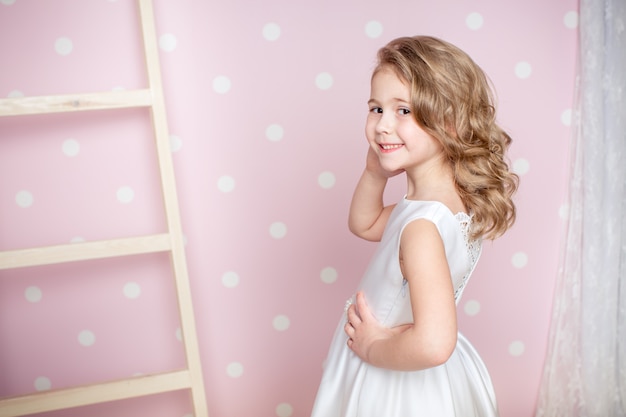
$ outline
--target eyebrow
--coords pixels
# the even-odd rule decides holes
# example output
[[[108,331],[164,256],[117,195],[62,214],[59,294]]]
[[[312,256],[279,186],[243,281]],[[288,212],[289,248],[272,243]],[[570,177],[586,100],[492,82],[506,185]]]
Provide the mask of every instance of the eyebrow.
[[[398,102],[409,104],[410,104],[410,101],[400,98],[395,97],[391,99],[391,100],[397,103]],[[380,101],[374,98],[370,98],[367,103],[369,104],[378,103]]]

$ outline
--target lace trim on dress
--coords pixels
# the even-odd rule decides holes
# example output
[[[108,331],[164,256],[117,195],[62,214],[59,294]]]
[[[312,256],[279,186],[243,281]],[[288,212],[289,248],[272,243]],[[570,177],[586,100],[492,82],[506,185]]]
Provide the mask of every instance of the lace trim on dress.
[[[470,231],[472,223],[473,214],[469,215],[463,212],[459,212],[455,216],[459,222],[466,246],[471,265],[470,270],[463,278],[460,285],[455,290],[454,295],[455,301],[458,300],[464,289],[472,273],[480,255],[482,244],[482,239],[470,239]]]

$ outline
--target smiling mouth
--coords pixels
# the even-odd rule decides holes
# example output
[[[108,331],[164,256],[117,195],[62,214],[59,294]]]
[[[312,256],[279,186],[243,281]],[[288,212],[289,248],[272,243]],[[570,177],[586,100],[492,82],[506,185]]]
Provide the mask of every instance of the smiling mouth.
[[[405,145],[402,144],[380,144],[379,147],[384,151],[393,151],[398,149]]]

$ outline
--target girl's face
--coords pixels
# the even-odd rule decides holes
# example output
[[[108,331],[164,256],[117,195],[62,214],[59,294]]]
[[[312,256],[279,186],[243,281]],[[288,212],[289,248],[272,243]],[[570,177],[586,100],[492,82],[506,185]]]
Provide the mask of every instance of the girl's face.
[[[383,67],[372,77],[370,101],[368,101],[369,111],[366,123],[366,136],[370,145],[378,156],[381,166],[389,172],[404,170],[409,174],[414,171],[418,174],[420,170],[427,169],[434,164],[440,164],[443,158],[442,147],[438,141],[422,129],[417,123],[410,110],[410,88],[395,73],[392,69]]]

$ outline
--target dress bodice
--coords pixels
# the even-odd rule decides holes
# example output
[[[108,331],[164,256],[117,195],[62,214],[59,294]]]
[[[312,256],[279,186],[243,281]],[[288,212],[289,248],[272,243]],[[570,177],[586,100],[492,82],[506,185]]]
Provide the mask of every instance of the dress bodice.
[[[469,230],[471,226],[471,216],[462,212],[454,214],[444,204],[434,201],[414,201],[405,198],[398,203],[391,214],[381,241],[363,278],[360,287],[365,293],[369,305],[377,319],[386,326],[394,326],[413,322],[412,312],[407,287],[407,282],[402,275],[399,258],[400,241],[403,230],[410,222],[420,219],[431,221],[437,228],[443,241],[457,303],[481,253],[481,241],[469,239]]]

